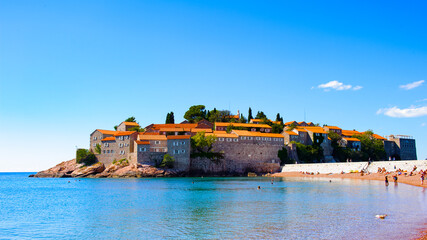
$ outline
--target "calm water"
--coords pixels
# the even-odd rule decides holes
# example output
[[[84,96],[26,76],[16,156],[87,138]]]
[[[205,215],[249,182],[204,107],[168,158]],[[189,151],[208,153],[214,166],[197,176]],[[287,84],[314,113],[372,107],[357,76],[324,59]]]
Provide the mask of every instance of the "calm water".
[[[386,188],[382,182],[350,180],[334,180],[331,184],[328,179],[275,179],[273,186],[268,178],[180,178],[158,179],[42,179],[27,178],[28,173],[0,173],[0,239],[48,238],[81,239],[232,239],[240,238],[255,239],[384,239],[398,236],[399,239],[411,238],[427,220],[427,190],[402,184],[396,187],[392,184]],[[385,220],[375,219],[375,214],[389,214]],[[261,190],[257,190],[257,186],[261,186]]]

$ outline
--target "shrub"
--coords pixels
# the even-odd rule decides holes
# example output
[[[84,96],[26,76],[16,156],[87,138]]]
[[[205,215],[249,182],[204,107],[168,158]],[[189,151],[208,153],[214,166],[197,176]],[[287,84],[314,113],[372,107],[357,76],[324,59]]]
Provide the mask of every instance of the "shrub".
[[[125,164],[129,164],[128,160],[125,158],[119,160],[115,160],[111,163],[113,164],[117,164],[120,165]]]
[[[161,161],[160,167],[165,168],[165,167],[168,168],[172,168],[174,167],[174,163],[175,161],[173,157],[168,154],[165,154],[162,163]]]
[[[76,163],[81,164],[85,164],[83,165],[89,166],[97,162],[97,159],[94,153],[91,152],[87,149],[77,149],[76,154]]]
[[[101,154],[101,145],[100,144],[96,144],[95,148],[95,152],[98,154]]]

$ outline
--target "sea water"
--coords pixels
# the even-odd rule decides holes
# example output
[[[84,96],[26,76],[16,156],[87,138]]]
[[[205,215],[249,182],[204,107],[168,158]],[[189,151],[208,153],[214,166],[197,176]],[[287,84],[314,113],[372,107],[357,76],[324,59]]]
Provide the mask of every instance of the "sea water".
[[[376,181],[346,180],[319,178],[266,178],[262,177],[244,178],[157,178],[131,179],[78,179],[28,178],[29,173],[0,173],[0,239],[32,239],[36,238],[53,239],[387,239],[391,238],[406,239],[413,238],[427,221],[427,192],[422,188],[401,184],[395,186],[392,182],[387,188],[382,182]],[[385,219],[376,219],[376,214],[388,214]]]

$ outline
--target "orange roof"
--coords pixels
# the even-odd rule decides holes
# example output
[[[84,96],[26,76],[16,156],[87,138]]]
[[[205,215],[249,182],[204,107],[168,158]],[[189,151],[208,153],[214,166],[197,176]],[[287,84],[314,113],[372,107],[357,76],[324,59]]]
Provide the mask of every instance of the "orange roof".
[[[300,121],[302,122],[298,122],[298,124],[302,124],[305,123],[306,125],[306,122],[304,121]]]
[[[139,145],[148,145],[151,143],[148,141],[142,141],[136,140],[135,142]]]
[[[167,140],[167,137],[164,135],[139,135],[139,140]]]
[[[342,134],[343,136],[347,136],[360,135],[361,133],[357,131],[353,130],[342,130]]]
[[[377,134],[372,134],[373,137],[380,140],[387,140],[387,139]]]
[[[343,137],[344,140],[349,141],[359,141],[360,143],[360,140],[356,138],[345,138]]]
[[[158,132],[140,132],[137,134],[142,135],[160,135],[160,133]]]
[[[115,141],[115,137],[107,137],[101,140],[102,141]]]
[[[162,128],[196,128],[198,124],[196,123],[186,123],[182,124],[152,124],[151,128],[158,130]]]
[[[98,131],[102,133],[102,134],[113,135],[117,132],[116,131],[108,130],[96,129],[96,131]]]
[[[283,125],[290,125],[294,123],[297,124],[297,122],[295,121],[289,121],[291,122],[287,122]]]
[[[311,122],[306,123],[309,125],[315,125],[313,124],[315,123]]]
[[[130,135],[136,132],[137,131],[115,131],[117,132],[113,135],[116,136],[125,136]]]
[[[229,133],[224,132],[226,131],[215,131],[212,133],[206,133],[205,136],[212,136],[212,135],[217,137],[218,138],[237,138],[239,137],[235,134]]]
[[[241,123],[235,123],[219,122],[215,122],[215,126],[229,127],[227,126],[232,125],[234,127],[240,127],[257,128],[272,128],[269,125],[265,124],[259,124]]]
[[[198,128],[194,128],[190,130],[192,131],[190,132],[199,132],[212,133],[213,132],[212,129],[206,129]]]
[[[283,123],[280,121],[272,121],[273,124],[278,124],[279,125]]]
[[[295,130],[297,130],[299,132],[306,132],[308,131],[303,128],[297,128],[299,127],[295,128]]]
[[[340,130],[342,129],[336,126],[323,126],[326,128],[338,130]]]
[[[185,130],[182,128],[160,128],[159,131],[164,132],[181,132]]]
[[[284,136],[280,134],[276,133],[265,133],[257,132],[242,130],[233,130],[232,133],[234,133],[240,136],[245,136],[262,137],[267,137],[280,138],[284,138]]]
[[[298,134],[292,131],[285,131],[283,132],[289,135],[298,135]]]
[[[192,137],[189,135],[171,135],[167,136],[167,139],[189,139]]]
[[[229,115],[231,116],[226,116],[226,118],[231,118],[238,119],[241,117],[238,115]]]
[[[297,127],[297,129],[298,131],[301,127],[302,128],[308,131],[315,133],[327,134],[327,133],[322,127],[312,126],[304,126],[300,127]]]
[[[135,122],[122,122],[124,125],[129,126],[139,126],[139,124]]]

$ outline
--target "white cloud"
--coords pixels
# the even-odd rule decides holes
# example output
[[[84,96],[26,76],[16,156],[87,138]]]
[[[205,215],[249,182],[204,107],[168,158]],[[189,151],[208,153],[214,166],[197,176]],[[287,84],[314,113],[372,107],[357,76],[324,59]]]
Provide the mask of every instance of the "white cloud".
[[[427,101],[427,98],[419,100],[415,101],[417,102],[420,102]]]
[[[426,123],[422,123],[421,125],[422,127],[426,126]]]
[[[424,80],[419,80],[421,81],[418,81],[404,85],[400,85],[399,87],[403,89],[408,90],[421,86],[424,82]]]
[[[418,117],[422,116],[427,115],[427,106],[421,107],[416,107],[412,106],[410,107],[405,109],[401,109],[397,107],[379,109],[376,114],[383,114],[390,117],[401,118],[405,118]]]
[[[335,80],[324,84],[321,84],[317,87],[323,89],[325,90],[323,91],[328,91],[332,89],[340,91],[343,90],[350,90],[350,89],[354,90],[358,90],[362,89],[362,86],[357,86],[353,87],[352,85],[346,85],[343,83]]]

